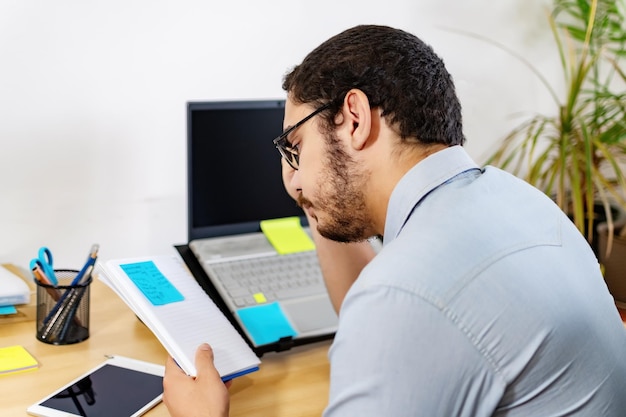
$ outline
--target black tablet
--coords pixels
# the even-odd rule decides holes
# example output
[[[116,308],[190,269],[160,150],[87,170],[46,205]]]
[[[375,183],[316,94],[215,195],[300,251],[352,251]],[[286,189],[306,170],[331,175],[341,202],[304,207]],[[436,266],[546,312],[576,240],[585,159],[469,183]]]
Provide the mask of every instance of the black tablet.
[[[101,364],[60,388],[51,394],[27,409],[28,413],[35,416],[46,417],[88,416],[93,417],[139,417],[162,400],[163,388],[162,384],[164,371],[164,367],[159,365],[118,356],[109,358]]]

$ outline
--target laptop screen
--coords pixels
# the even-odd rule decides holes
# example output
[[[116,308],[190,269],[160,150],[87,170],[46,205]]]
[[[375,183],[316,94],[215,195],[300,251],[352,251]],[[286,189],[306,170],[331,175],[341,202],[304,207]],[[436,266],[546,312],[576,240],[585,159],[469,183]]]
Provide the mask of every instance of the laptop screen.
[[[272,142],[282,131],[284,112],[284,100],[189,102],[187,106],[188,202],[188,240],[194,239],[260,231],[260,220],[300,215],[304,224],[303,212],[285,190],[282,182],[280,156]]]

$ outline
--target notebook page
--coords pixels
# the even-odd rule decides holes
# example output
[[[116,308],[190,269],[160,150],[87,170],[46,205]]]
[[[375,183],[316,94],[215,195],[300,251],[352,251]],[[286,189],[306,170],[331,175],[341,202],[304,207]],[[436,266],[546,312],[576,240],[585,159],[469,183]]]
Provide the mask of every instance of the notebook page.
[[[135,313],[152,331],[185,372],[194,376],[196,372],[194,364],[195,352],[200,343],[210,343],[214,351],[215,365],[222,377],[258,366],[259,360],[240,335],[191,275],[181,258],[166,256],[115,260],[104,263],[104,282],[110,284]],[[135,271],[127,275],[124,268],[130,271],[133,267],[144,268],[143,263],[152,263],[167,281],[183,298],[175,297],[176,301],[169,301],[168,293],[164,293],[173,289],[161,288],[163,284],[158,278],[143,283]],[[167,301],[163,304],[155,304],[156,296]],[[160,287],[140,288],[145,285],[152,285],[154,281]]]

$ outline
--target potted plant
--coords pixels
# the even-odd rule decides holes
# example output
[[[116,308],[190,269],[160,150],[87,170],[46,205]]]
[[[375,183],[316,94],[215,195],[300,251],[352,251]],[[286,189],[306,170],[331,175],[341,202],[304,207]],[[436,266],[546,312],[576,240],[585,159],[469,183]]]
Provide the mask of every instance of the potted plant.
[[[489,161],[520,176],[555,199],[557,203],[572,219],[578,228],[592,242],[595,232],[594,222],[600,213],[605,216],[609,231],[614,229],[614,206],[626,211],[626,181],[622,166],[626,159],[626,74],[622,66],[626,39],[626,18],[615,0],[555,0],[555,7],[548,17],[561,62],[565,94],[560,98],[553,86],[527,62],[549,92],[555,103],[554,114],[535,114],[514,129],[497,148]]]
[[[620,232],[621,224],[615,224],[616,213],[626,212],[626,181],[623,169],[626,157],[626,73],[623,66],[624,48],[626,37],[625,1],[621,0],[555,0],[554,7],[548,18],[561,63],[565,94],[558,96],[557,91],[530,63],[523,61],[536,74],[552,96],[555,105],[553,114],[537,114],[524,121],[503,140],[488,162],[518,175],[553,198],[586,237],[602,261],[611,264],[606,273],[613,274],[615,267],[608,259],[626,259],[626,253],[617,255],[613,250],[614,243],[623,240],[614,237],[614,232]],[[617,297],[626,303],[626,269],[622,269],[624,294]],[[606,222],[600,230],[601,238],[596,240],[596,225],[602,217]],[[598,240],[603,241],[601,251],[598,245]]]
[[[613,296],[618,307],[626,310],[626,229],[626,220],[623,219],[615,223],[615,234],[609,234],[608,223],[603,223],[598,226],[600,260],[603,270],[604,278],[610,291]],[[613,236],[612,246],[608,253],[609,236]]]

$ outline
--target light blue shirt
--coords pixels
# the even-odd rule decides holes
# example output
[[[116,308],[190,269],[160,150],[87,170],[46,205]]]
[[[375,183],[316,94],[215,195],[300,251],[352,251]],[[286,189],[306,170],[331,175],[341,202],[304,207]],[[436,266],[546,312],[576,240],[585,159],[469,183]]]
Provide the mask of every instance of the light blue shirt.
[[[389,203],[382,251],[363,271],[346,296],[340,312],[339,327],[329,354],[331,365],[331,385],[326,417],[411,416],[435,417],[528,416],[626,416],[626,332],[602,277],[595,257],[588,244],[561,210],[545,195],[521,180],[494,167],[480,169],[459,146],[440,151],[422,161],[405,175],[394,190]]]

